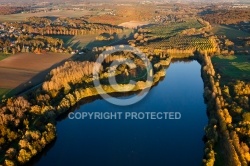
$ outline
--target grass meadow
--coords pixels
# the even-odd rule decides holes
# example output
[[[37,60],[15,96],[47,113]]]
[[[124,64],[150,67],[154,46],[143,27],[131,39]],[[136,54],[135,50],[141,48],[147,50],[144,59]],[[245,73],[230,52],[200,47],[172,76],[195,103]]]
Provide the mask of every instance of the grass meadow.
[[[218,70],[222,77],[222,81],[227,82],[225,81],[236,80],[243,80],[250,81],[250,56],[248,55],[236,55],[234,56],[216,56],[212,58],[212,61],[216,68]]]

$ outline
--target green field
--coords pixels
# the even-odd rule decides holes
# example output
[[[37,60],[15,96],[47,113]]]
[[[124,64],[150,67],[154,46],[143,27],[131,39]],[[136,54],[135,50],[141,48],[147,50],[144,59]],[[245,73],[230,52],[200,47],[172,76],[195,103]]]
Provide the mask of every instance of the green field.
[[[187,29],[193,28],[198,29],[203,27],[205,27],[196,20],[190,20],[185,22],[179,23],[172,23],[165,25],[158,25],[152,26],[148,28],[145,28],[150,31],[151,31],[151,35],[154,36],[162,38],[168,38],[176,35],[180,32]]]
[[[234,56],[217,56],[212,58],[212,61],[215,66],[215,67],[222,77],[222,82],[226,83],[224,82],[235,80],[244,80],[249,81],[250,79],[250,56],[244,55],[238,55]]]
[[[10,54],[6,54],[0,53],[0,61],[10,56]]]
[[[8,89],[0,88],[0,98],[1,100],[4,96],[5,95],[6,95],[12,90]]]
[[[240,30],[235,29],[228,26],[218,25],[216,25],[215,27],[214,25],[213,32],[214,33],[217,35],[223,35],[227,36],[227,38],[231,40],[235,40],[238,37],[250,37],[250,33],[245,32]]]

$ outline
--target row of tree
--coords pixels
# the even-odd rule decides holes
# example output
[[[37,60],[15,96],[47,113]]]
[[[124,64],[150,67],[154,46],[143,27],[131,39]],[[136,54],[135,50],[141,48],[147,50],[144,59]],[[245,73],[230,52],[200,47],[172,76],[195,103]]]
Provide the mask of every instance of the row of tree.
[[[101,64],[94,62],[89,62],[87,61],[81,62],[70,61],[65,63],[65,64],[54,69],[50,72],[50,78],[49,80],[44,82],[42,86],[43,90],[45,91],[54,97],[58,94],[61,89],[63,89],[66,94],[72,88],[70,85],[74,86],[76,84],[82,84],[86,78],[91,77],[96,73],[92,71],[96,68],[99,68],[101,73],[103,67]],[[97,74],[100,71],[96,71]]]
[[[219,143],[224,149],[224,158],[228,158],[224,161],[226,165],[241,165],[242,161],[239,160],[239,154],[236,152],[237,148],[233,145],[232,140],[230,136],[230,130],[232,126],[232,118],[226,106],[227,106],[225,99],[222,95],[222,91],[219,84],[220,76],[216,74],[212,64],[211,59],[207,54],[199,55],[198,58],[202,63],[203,66],[202,71],[202,76],[205,84],[204,95],[208,105],[207,109],[209,118],[209,123],[206,128],[206,136],[205,153],[205,157],[203,161],[204,165],[209,166],[213,166],[215,162],[215,148]]]
[[[53,52],[62,52],[71,53],[72,49],[70,47],[66,48],[62,47],[64,43],[62,39],[54,38],[47,36],[39,36],[25,35],[21,35],[17,37],[12,37],[10,38],[6,37],[2,39],[0,39],[0,52],[4,52],[2,53],[7,54],[11,53],[14,54],[20,52],[24,52],[29,53],[27,52],[41,53],[44,49],[44,51]],[[13,42],[10,41],[12,40]]]
[[[204,91],[204,95],[207,101],[208,105],[209,124],[206,128],[206,134],[207,142],[205,147],[205,151],[206,157],[204,160],[204,165],[214,165],[215,160],[215,156],[214,147],[218,144],[223,147],[224,157],[227,165],[241,165],[245,166],[249,165],[250,161],[249,140],[250,136],[249,132],[250,122],[250,113],[243,110],[245,109],[248,110],[249,108],[248,91],[249,85],[242,81],[238,81],[235,83],[230,83],[229,86],[225,86],[221,88],[219,83],[220,79],[220,75],[216,74],[209,56],[205,55],[206,56],[200,58],[203,64],[203,71],[202,75],[206,86]]]

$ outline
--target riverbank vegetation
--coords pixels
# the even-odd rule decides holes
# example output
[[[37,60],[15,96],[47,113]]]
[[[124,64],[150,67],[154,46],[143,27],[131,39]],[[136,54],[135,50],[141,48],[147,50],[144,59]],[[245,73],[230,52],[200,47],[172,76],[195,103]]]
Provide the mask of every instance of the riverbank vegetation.
[[[249,122],[249,101],[248,99],[250,94],[249,87],[250,86],[246,78],[244,79],[244,70],[234,70],[229,66],[219,65],[217,59],[219,57],[214,57],[214,63],[217,69],[215,72],[210,56],[208,56],[201,61],[204,65],[202,75],[205,83],[204,96],[208,104],[208,108],[209,124],[206,128],[206,146],[205,150],[206,158],[204,161],[205,165],[248,165],[250,161],[249,144],[248,126]],[[236,59],[236,57],[231,56],[220,59],[226,63]],[[247,82],[236,80],[238,79],[243,79]],[[217,67],[222,66],[223,70]],[[243,62],[247,64],[247,61]],[[224,72],[228,70],[228,73]]]

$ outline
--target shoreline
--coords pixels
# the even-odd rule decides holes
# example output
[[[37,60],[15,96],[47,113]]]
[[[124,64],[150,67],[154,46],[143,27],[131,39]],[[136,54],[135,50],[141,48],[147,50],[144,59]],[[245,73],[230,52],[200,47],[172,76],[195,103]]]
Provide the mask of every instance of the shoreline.
[[[50,112],[54,113],[52,120],[55,123],[60,117],[64,115],[72,109],[70,108],[76,107],[78,102],[80,102],[85,99],[94,98],[100,95],[97,91],[95,86],[92,88],[79,88],[74,90],[74,91],[67,94],[61,98]],[[177,60],[191,58],[198,61],[201,66],[201,73],[204,84],[204,87],[210,86],[211,82],[206,81],[211,75],[215,76],[214,75],[213,71],[207,72],[204,70],[204,67],[209,66],[211,67],[212,64],[209,64],[206,59],[210,58],[209,56],[200,54],[191,55],[177,56],[173,57],[171,56],[164,61],[163,60],[161,65],[160,63],[159,66],[167,66],[171,64],[172,60]],[[148,86],[147,82],[139,81],[137,82],[134,89],[128,93],[136,93],[145,89],[149,89],[158,84],[161,79],[165,76],[165,67],[164,70],[160,70],[153,75],[154,80],[152,86]],[[209,154],[210,158],[203,158],[203,164],[205,165],[214,163],[215,161],[214,145],[215,143],[212,137],[211,140],[206,133],[207,140],[205,144],[204,152]],[[26,158],[26,161],[23,163],[29,163],[30,159],[32,160],[34,156],[36,156],[54,140],[56,139],[56,125],[50,122],[46,124],[52,125],[52,130],[50,129],[50,134],[52,134],[51,138],[42,149],[38,149],[36,154],[30,156],[30,158]],[[105,85],[106,93],[111,94],[117,94],[111,86]],[[33,123],[34,127],[39,123],[40,119],[47,115],[40,115]],[[213,127],[210,123],[212,116],[208,115],[209,123],[206,128],[206,132]],[[132,85],[129,84],[124,84],[125,87],[128,88]],[[207,103],[207,108],[210,107],[208,102]],[[218,134],[218,130],[213,132]],[[209,153],[207,148],[210,147]],[[45,130],[47,133],[49,130]],[[205,94],[206,87],[204,91]],[[139,83],[141,84],[139,87]],[[55,98],[52,99],[55,100]],[[211,99],[214,100],[214,98]],[[211,63],[211,58],[210,61]]]

